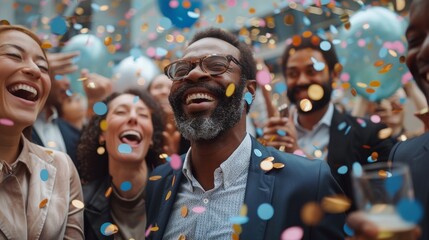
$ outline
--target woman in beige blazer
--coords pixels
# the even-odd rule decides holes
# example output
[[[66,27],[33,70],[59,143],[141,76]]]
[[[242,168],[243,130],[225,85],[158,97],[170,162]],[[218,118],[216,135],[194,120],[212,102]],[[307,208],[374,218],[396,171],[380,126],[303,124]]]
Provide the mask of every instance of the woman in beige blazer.
[[[41,147],[31,143],[24,137],[23,131],[34,123],[48,96],[51,86],[48,62],[40,40],[34,33],[23,27],[8,25],[0,25],[0,153],[0,239],[83,239],[83,215],[82,192],[79,177],[73,163],[66,154]]]

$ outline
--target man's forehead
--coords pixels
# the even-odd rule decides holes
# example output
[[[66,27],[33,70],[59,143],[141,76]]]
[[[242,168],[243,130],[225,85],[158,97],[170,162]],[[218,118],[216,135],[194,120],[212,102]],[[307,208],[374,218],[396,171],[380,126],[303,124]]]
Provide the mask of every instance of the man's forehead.
[[[238,56],[239,55],[239,51],[236,47],[229,43],[220,39],[216,38],[206,37],[208,38],[203,38],[193,43],[187,47],[184,51],[184,56],[191,55],[196,55],[217,54],[230,54],[234,56]]]

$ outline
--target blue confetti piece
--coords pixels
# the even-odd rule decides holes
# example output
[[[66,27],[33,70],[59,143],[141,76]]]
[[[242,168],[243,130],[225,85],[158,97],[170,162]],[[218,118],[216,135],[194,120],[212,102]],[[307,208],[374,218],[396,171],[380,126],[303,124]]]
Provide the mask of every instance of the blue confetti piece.
[[[249,219],[247,218],[249,217],[243,216],[233,216],[235,217],[230,217],[229,222],[232,224],[239,224],[241,225],[247,223]]]
[[[378,54],[380,58],[385,58],[387,56],[388,52],[387,48],[382,47],[379,51],[379,54]]]
[[[166,30],[170,29],[172,27],[172,23],[170,19],[166,17],[162,17],[159,22],[159,25]]]
[[[131,190],[132,186],[131,182],[129,181],[125,181],[121,183],[120,188],[122,191],[127,191]]]
[[[133,102],[134,104],[138,102],[139,100],[139,96],[135,96],[133,100]]]
[[[113,234],[113,232],[110,232],[106,231],[109,226],[113,224],[109,222],[106,222],[102,224],[100,228],[100,232],[105,236],[109,236]]]
[[[254,153],[257,157],[261,157],[262,156],[262,152],[258,149],[254,149]]]
[[[367,162],[372,163],[376,162],[377,160],[376,158],[375,160],[371,158],[373,157],[371,156],[370,155],[367,159]]]
[[[344,224],[343,229],[345,233],[349,236],[354,236],[354,231],[346,224]]]
[[[317,71],[321,71],[325,68],[325,64],[322,62],[317,62],[313,64],[313,68]]]
[[[303,18],[303,22],[306,26],[310,26],[311,24],[311,22],[309,18],[305,16]]]
[[[47,169],[42,169],[40,172],[40,177],[42,181],[47,181],[49,177],[49,171],[48,173]]]
[[[130,145],[128,144],[123,143],[118,146],[118,150],[119,152],[124,154],[128,154],[132,152],[132,149]]]
[[[337,169],[337,172],[342,175],[346,174],[348,171],[348,167],[344,165],[342,166]]]
[[[96,114],[101,116],[102,115],[106,114],[107,110],[107,107],[105,103],[103,102],[98,102],[93,105],[93,110]]]
[[[346,128],[347,124],[346,122],[340,122],[342,123],[338,124],[338,127],[337,127],[339,131],[341,131]]]
[[[77,64],[80,60],[80,56],[77,56],[73,58],[72,61],[73,64]]]
[[[287,133],[283,130],[277,130],[277,134],[280,136],[286,136]]]
[[[401,176],[399,175],[394,175],[386,179],[385,184],[386,191],[388,192],[391,197],[392,197],[402,188],[403,180]]]
[[[334,25],[330,25],[330,27],[329,28],[331,33],[335,35],[338,34],[338,30],[337,29]]]
[[[353,174],[357,177],[361,177],[363,173],[363,170],[361,164],[357,162],[355,162],[354,164],[353,162],[352,168]]]
[[[247,105],[251,105],[251,104],[253,101],[253,97],[251,93],[250,92],[246,92],[244,96],[245,101],[249,104]]]
[[[347,135],[349,132],[351,128],[351,126],[348,126],[344,134],[345,135]]]
[[[331,48],[331,44],[327,41],[322,41],[320,44],[320,48],[324,51],[329,51]]]
[[[396,206],[396,208],[399,214],[404,220],[417,224],[421,219],[423,215],[423,208],[421,204],[417,200],[407,199],[401,199]]]
[[[273,207],[269,204],[267,203],[263,203],[258,207],[257,212],[258,216],[263,220],[267,220],[271,219],[274,213],[274,211]]]
[[[67,26],[66,21],[63,17],[59,16],[52,18],[50,22],[49,23],[51,30],[52,33],[58,35],[62,35],[66,33],[67,31]]]
[[[263,134],[263,129],[261,128],[256,128],[256,132],[257,136],[262,136]]]
[[[100,7],[99,5],[95,3],[91,3],[91,8],[95,11],[99,11]]]
[[[275,92],[276,93],[281,94],[285,92],[286,92],[287,88],[287,85],[283,82],[279,82],[281,83],[277,83],[274,88]]]
[[[84,27],[80,24],[78,23],[74,23],[76,24],[73,24],[73,28],[76,30],[80,30]]]
[[[73,92],[69,89],[66,90],[66,95],[70,97],[73,95]]]
[[[161,57],[165,56],[168,52],[166,49],[159,47],[157,47],[156,50],[156,55],[160,57]]]
[[[64,76],[62,75],[55,75],[54,79],[57,80],[62,80]]]

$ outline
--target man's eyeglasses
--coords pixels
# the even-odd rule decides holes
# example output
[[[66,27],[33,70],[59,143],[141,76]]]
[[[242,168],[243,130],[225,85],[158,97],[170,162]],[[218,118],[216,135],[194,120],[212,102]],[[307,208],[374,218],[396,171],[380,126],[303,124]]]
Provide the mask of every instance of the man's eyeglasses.
[[[187,76],[196,66],[198,64],[202,71],[206,72],[212,76],[216,76],[224,73],[228,70],[231,61],[235,63],[240,66],[241,66],[238,60],[234,57],[230,55],[221,55],[211,54],[213,55],[208,55],[198,59],[192,60],[183,60],[185,59],[175,61],[168,65],[164,68],[164,72],[171,80],[175,81],[180,80]]]

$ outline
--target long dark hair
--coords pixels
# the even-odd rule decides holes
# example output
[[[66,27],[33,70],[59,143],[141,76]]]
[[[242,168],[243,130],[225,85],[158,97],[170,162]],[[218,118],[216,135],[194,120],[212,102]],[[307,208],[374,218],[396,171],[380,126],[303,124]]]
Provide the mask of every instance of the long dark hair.
[[[100,146],[99,141],[99,136],[101,135],[102,131],[100,127],[100,122],[105,119],[106,119],[107,113],[103,115],[94,115],[83,129],[79,145],[77,151],[77,157],[80,162],[80,172],[82,183],[86,183],[98,179],[106,177],[108,174],[108,155],[107,151],[100,156],[97,152],[97,148]],[[115,92],[108,96],[103,102],[107,105],[114,99],[119,96],[125,94],[131,94],[139,97],[150,109],[151,113],[153,128],[154,129],[152,138],[153,144],[150,148],[145,158],[149,171],[164,162],[160,157],[162,151],[163,141],[162,132],[164,129],[164,119],[163,112],[158,104],[150,95],[146,90],[140,89],[130,89],[120,93]]]

